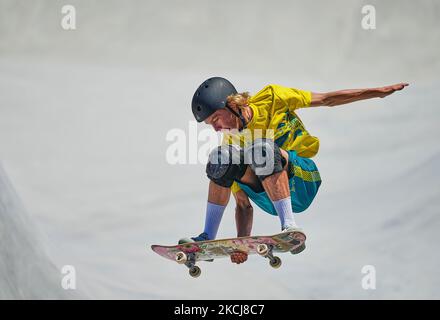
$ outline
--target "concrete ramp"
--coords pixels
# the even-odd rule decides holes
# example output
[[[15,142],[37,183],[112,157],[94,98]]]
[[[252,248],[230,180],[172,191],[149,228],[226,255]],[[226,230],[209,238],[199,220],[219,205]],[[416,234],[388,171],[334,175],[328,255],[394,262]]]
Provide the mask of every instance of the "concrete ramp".
[[[3,168],[0,163],[0,277],[0,299],[53,299],[72,298],[73,296],[62,288],[61,283],[62,274],[54,265],[46,254],[40,241],[35,226],[14,189]]]

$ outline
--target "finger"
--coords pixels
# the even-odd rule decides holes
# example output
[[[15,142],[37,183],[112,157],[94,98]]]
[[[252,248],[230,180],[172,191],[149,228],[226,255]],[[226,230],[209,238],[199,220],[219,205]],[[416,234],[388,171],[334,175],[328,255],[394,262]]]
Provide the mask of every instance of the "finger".
[[[397,90],[401,90],[405,87],[409,85],[408,83],[400,83],[396,85]]]
[[[401,84],[400,90],[401,90],[405,87],[410,85],[408,83],[405,83]]]

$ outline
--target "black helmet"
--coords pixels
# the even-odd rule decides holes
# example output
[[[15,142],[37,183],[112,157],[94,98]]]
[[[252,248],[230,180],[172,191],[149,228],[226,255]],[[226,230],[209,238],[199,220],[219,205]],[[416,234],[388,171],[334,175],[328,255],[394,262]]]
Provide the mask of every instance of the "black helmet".
[[[212,114],[219,109],[225,108],[227,103],[227,97],[237,93],[237,91],[233,85],[228,80],[221,77],[213,77],[206,80],[199,86],[194,95],[192,101],[192,111],[195,117],[198,122],[202,122]]]

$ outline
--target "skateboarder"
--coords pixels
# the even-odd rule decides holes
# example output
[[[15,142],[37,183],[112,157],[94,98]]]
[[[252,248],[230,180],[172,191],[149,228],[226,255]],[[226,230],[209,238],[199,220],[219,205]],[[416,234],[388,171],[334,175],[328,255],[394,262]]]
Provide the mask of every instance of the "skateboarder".
[[[372,98],[383,98],[408,85],[403,83],[377,88],[355,89],[318,93],[272,84],[266,86],[252,97],[247,92],[238,93],[232,83],[220,76],[205,80],[197,89],[192,99],[192,111],[197,121],[211,125],[217,131],[224,131],[223,145],[211,151],[206,169],[207,176],[210,180],[204,230],[199,236],[181,239],[179,243],[215,239],[223,214],[232,192],[236,202],[235,217],[238,237],[251,235],[253,216],[253,209],[250,199],[265,212],[279,217],[282,231],[296,231],[304,233],[296,224],[293,213],[302,212],[310,206],[321,184],[321,179],[315,163],[311,158],[317,154],[319,147],[319,139],[309,134],[296,113],[296,109],[323,106],[331,107]],[[230,256],[233,263],[242,263],[248,259],[245,253],[238,252]],[[304,245],[291,252],[296,254],[306,249]]]

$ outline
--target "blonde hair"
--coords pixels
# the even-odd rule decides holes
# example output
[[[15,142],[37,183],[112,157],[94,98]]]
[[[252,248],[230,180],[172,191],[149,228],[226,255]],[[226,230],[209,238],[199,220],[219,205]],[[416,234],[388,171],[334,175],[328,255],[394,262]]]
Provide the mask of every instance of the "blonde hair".
[[[247,105],[249,100],[250,96],[249,92],[244,92],[242,93],[238,93],[227,97],[227,104],[232,108],[237,111],[239,110],[237,109],[241,109]]]

